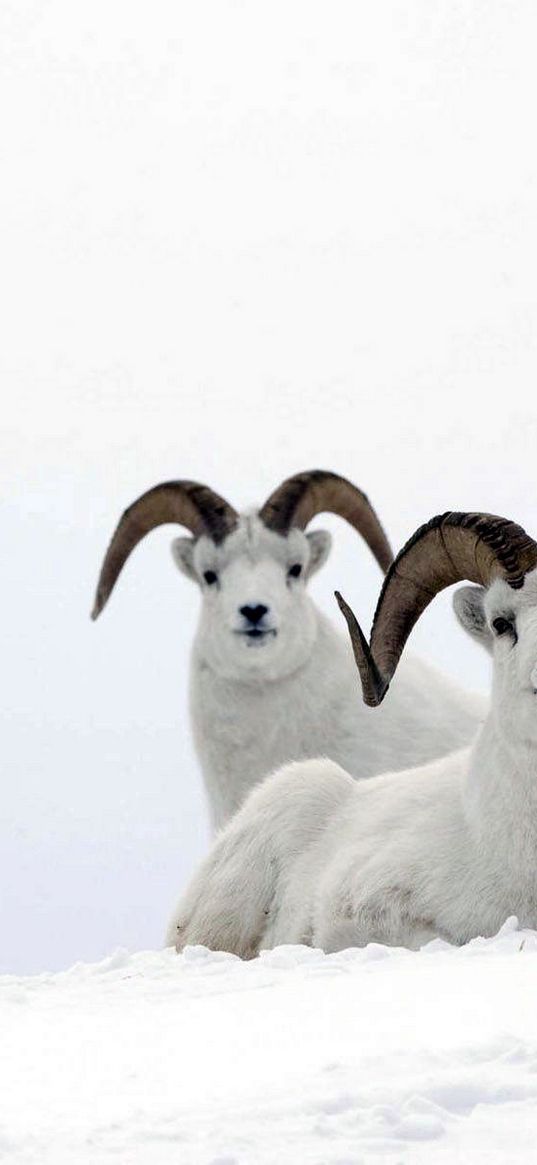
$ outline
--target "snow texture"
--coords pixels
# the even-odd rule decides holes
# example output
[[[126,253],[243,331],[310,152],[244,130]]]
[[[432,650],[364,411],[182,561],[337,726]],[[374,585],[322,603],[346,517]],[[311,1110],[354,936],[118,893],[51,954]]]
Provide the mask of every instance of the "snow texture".
[[[3,0],[0,10],[0,124],[3,178],[0,185],[1,595],[0,970],[21,973],[65,968],[79,959],[95,961],[119,945],[132,950],[159,946],[174,901],[208,844],[206,813],[186,714],[188,657],[198,606],[196,588],[178,575],[170,560],[171,529],[158,530],[134,553],[100,622],[92,626],[88,616],[102,553],[122,509],[145,488],[174,476],[206,480],[241,508],[262,499],[286,474],[318,465],[346,474],[369,492],[396,547],[430,515],[448,509],[483,509],[513,517],[537,533],[534,484],[537,425],[535,142],[537,8],[533,0],[352,1],[274,0],[268,7],[236,0],[103,0]],[[317,601],[337,621],[333,590],[339,586],[367,626],[378,591],[379,572],[351,532],[331,516],[317,520],[335,534],[335,552],[311,587]],[[487,690],[488,659],[456,626],[446,594],[421,619],[411,645],[468,686]]]
[[[0,1080],[0,1161],[46,1165],[97,1165],[112,1161],[142,1165],[288,1165],[372,1165],[376,1160],[396,1165],[533,1162],[537,1132],[537,1011],[534,1004],[537,963],[537,934],[520,930],[511,918],[493,940],[476,940],[459,950],[437,940],[418,953],[373,945],[328,956],[306,947],[280,947],[249,963],[199,947],[188,947],[181,957],[170,951],[132,955],[120,951],[96,965],[78,964],[66,973],[0,980],[1,1075]]]

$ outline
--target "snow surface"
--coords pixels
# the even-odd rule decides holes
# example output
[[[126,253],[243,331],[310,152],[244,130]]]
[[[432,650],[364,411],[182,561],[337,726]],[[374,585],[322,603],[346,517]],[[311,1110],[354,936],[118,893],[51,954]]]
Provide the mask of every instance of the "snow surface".
[[[102,619],[92,626],[88,615],[101,556],[119,514],[145,487],[174,476],[207,479],[239,507],[263,498],[285,474],[318,464],[348,474],[369,492],[397,546],[427,517],[448,508],[480,508],[514,517],[535,533],[537,172],[535,142],[537,8],[533,0],[336,1],[274,0],[268,7],[236,0],[91,0],[4,0],[0,7],[0,308],[2,611],[0,730],[0,970],[20,973],[64,968],[79,959],[96,960],[119,945],[132,950],[158,946],[178,892],[208,844],[206,813],[186,715],[188,653],[198,606],[197,592],[170,564],[171,530],[158,531],[134,554]],[[334,554],[312,587],[317,600],[338,620],[332,591],[339,586],[367,622],[378,591],[379,572],[342,522],[321,519],[337,535]],[[446,594],[421,619],[412,644],[466,684],[487,688],[487,658],[455,626]]]
[[[250,963],[192,946],[179,958],[171,951],[130,955],[121,951],[100,963],[31,978],[5,977],[0,980],[0,1160],[43,1165],[98,1165],[115,1160],[123,1165],[276,1165],[368,1165],[379,1160],[393,1164],[506,1165],[534,1161],[537,1132],[537,933],[519,930],[511,918],[493,940],[476,940],[459,950],[438,940],[417,953],[377,946],[330,955],[304,947],[279,947]]]

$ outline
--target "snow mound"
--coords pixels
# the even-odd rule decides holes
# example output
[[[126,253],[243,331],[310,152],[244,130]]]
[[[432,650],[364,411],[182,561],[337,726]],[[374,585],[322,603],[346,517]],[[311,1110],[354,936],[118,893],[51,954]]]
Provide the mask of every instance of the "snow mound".
[[[438,1162],[532,1162],[537,1131],[537,1010],[534,1005],[537,964],[537,936],[510,919],[493,940],[478,939],[459,950],[438,940],[417,953],[377,946],[329,955],[304,947],[285,945],[247,964],[230,955],[191,946],[179,957],[169,950],[130,955],[121,950],[96,965],[78,964],[66,973],[0,978],[0,1160],[53,1165],[116,1162],[146,1165],[271,1165],[282,1162],[348,1165],[381,1161],[404,1165]]]

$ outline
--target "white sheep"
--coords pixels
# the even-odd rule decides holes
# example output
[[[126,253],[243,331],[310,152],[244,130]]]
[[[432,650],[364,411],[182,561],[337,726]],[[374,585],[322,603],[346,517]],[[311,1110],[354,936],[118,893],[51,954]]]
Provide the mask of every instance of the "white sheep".
[[[364,494],[344,478],[326,471],[309,471],[285,480],[256,513],[240,515],[210,488],[185,481],[162,484],[144,494],[122,516],[103,564],[92,617],[99,615],[130,552],[145,534],[161,523],[176,522],[188,527],[194,536],[175,539],[172,549],[176,565],[202,589],[201,611],[192,654],[190,680],[192,727],[204,777],[214,827],[220,827],[237,809],[253,786],[282,763],[318,755],[330,756],[358,779],[425,761],[471,741],[486,710],[480,697],[470,696],[421,659],[410,657],[403,662],[389,703],[379,714],[356,706],[356,674],[349,643],[313,603],[306,589],[310,578],[323,564],[330,550],[330,535],[323,530],[303,531],[315,515],[328,510],[346,519],[364,538],[385,572],[393,556],[379,520]]]
[[[232,823],[223,831],[179,905],[167,937],[180,949],[187,943],[199,943],[248,957],[280,943],[307,943],[331,951],[374,941],[416,948],[436,936],[458,945],[478,935],[493,935],[509,915],[517,915],[522,927],[537,928],[537,544],[516,524],[487,515],[447,513],[423,526],[398,556],[388,574],[376,613],[369,647],[350,609],[340,600],[349,625],[366,701],[373,706],[381,702],[398,664],[407,637],[423,609],[442,588],[465,578],[481,584],[458,592],[455,605],[460,619],[474,636],[491,645],[493,657],[492,700],[488,717],[473,747],[396,775],[389,773],[359,784],[333,762],[321,759],[288,766],[255,789]]]

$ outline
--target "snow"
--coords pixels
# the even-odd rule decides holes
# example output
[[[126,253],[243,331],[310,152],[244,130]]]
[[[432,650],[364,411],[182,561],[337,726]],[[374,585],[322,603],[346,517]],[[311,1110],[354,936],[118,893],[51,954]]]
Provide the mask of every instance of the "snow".
[[[196,591],[170,565],[170,530],[158,531],[134,555],[102,620],[92,626],[89,612],[100,559],[118,515],[144,488],[173,476],[206,479],[240,508],[263,499],[285,475],[317,464],[349,475],[368,491],[397,547],[424,519],[447,508],[502,512],[536,532],[533,478],[537,434],[535,313],[536,309],[535,4],[433,0],[323,3],[319,0],[276,0],[266,9],[237,0],[95,0],[85,7],[62,0],[4,0],[0,10],[0,127],[3,167],[0,201],[2,644],[0,855],[0,1110],[0,1161],[58,1165],[119,1161],[123,1165],[286,1165],[411,1165],[533,1162],[537,1127],[536,937],[508,922],[498,937],[454,951],[438,941],[417,954],[371,946],[334,955],[287,946],[247,964],[194,947],[179,958],[159,948],[171,907],[208,843],[206,811],[187,715],[188,656],[198,605]],[[379,573],[342,522],[325,518],[336,539],[332,558],[311,587],[317,601],[338,620],[332,591],[339,586],[367,623],[378,591]],[[446,594],[421,619],[411,645],[471,687],[487,690],[488,660],[455,626]]]
[[[0,1160],[57,1165],[118,1161],[140,1165],[271,1165],[275,1162],[355,1165],[381,1161],[397,1165],[532,1162],[537,1131],[537,1013],[534,1002],[537,961],[537,934],[520,930],[511,918],[496,937],[456,949],[438,940],[417,953],[375,946],[329,955],[303,947],[280,947],[247,964],[233,956],[191,946],[179,958],[171,950],[130,955],[123,950],[95,965],[78,964],[66,973],[1,978]]]

